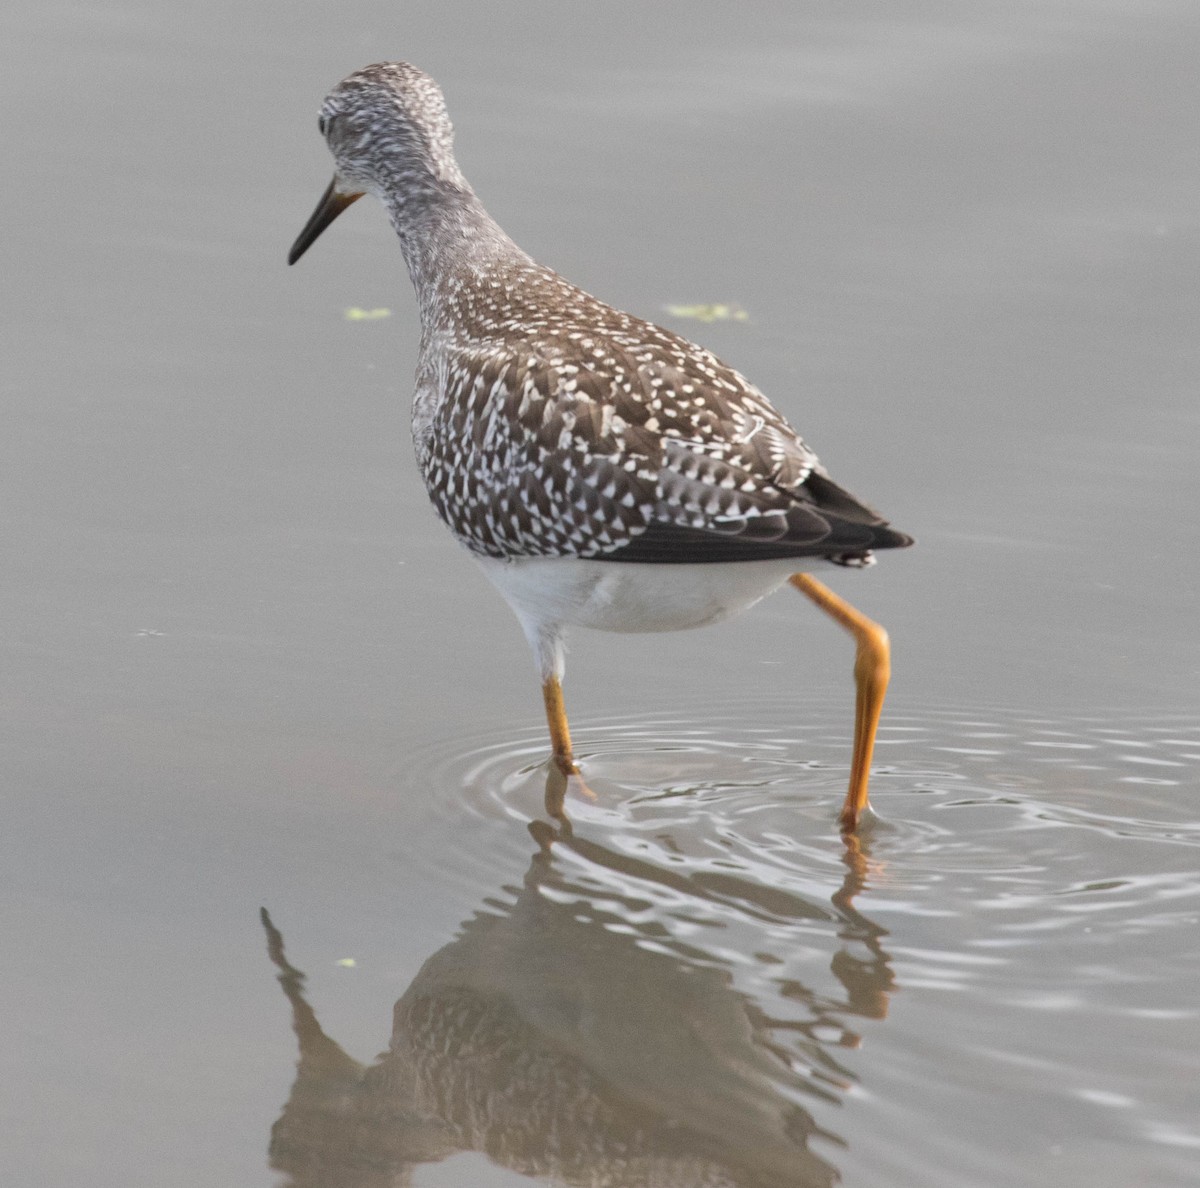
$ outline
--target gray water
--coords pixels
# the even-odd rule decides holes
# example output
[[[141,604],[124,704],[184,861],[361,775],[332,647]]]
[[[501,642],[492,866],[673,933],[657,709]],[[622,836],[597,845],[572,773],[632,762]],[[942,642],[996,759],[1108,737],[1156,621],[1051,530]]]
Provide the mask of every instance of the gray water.
[[[519,1184],[747,1186],[1182,1185],[1200,1181],[1200,721],[1196,520],[1200,14],[1189,0],[727,5],[351,3],[9,5],[0,42],[5,92],[2,456],[3,1052],[0,1176],[5,1184],[492,1188]],[[849,641],[789,591],[719,629],[645,639],[580,634],[570,657],[567,706],[596,800],[571,802],[572,835],[554,836],[542,813],[546,744],[534,670],[514,620],[426,507],[407,437],[416,312],[383,214],[361,202],[291,271],[283,257],[330,175],[314,119],[322,94],[346,72],[383,57],[414,60],[444,85],[465,171],[495,216],[528,251],[603,298],[700,339],[762,386],[845,483],[920,542],[834,584],[891,631],[896,656],[873,784],[879,828],[847,846],[832,825],[847,771],[852,700]],[[665,310],[704,302],[736,305],[748,316],[705,324]]]

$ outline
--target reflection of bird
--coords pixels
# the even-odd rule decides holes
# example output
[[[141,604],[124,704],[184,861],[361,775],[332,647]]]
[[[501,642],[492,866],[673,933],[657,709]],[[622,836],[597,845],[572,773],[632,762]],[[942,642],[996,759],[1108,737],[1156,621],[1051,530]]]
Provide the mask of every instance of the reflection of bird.
[[[832,907],[728,873],[713,887],[593,842],[562,840],[575,859],[562,867],[546,843],[513,896],[494,896],[462,926],[456,938],[428,959],[395,1007],[389,1049],[371,1066],[361,1066],[325,1035],[303,993],[303,976],[285,959],[281,937],[264,913],[271,956],[292,1006],[301,1059],[289,1101],[272,1131],[271,1166],[290,1175],[291,1188],[389,1188],[409,1182],[416,1166],[467,1151],[480,1152],[505,1167],[567,1187],[614,1183],[631,1188],[830,1188],[838,1173],[808,1146],[814,1135],[839,1144],[798,1101],[836,1102],[852,1077],[838,1062],[837,1049],[855,1041],[844,1022],[855,1015],[882,1016],[892,982],[881,930],[853,909],[861,864],[852,864]],[[846,989],[843,1003],[789,979],[779,984],[785,1019],[770,1018],[768,1007],[735,988],[725,962],[698,949],[695,931],[677,948],[660,924],[648,920],[644,895],[648,886],[673,891],[677,899],[739,913],[776,962],[821,920],[837,939],[829,967]],[[574,874],[578,868],[602,875],[603,890]]]
[[[491,219],[457,167],[442,94],[431,78],[405,63],[382,63],[352,74],[327,96],[318,122],[337,163],[334,180],[289,253],[294,263],[340,211],[368,191],[387,207],[416,289],[422,325],[413,426],[419,465],[436,509],[511,604],[532,645],[539,666],[555,758],[564,772],[577,773],[561,692],[564,632],[573,625],[613,631],[666,631],[713,623],[747,608],[788,580],[852,633],[857,641],[857,708],[851,780],[840,820],[852,830],[866,806],[869,765],[889,672],[887,633],[803,571],[827,564],[856,567],[872,564],[872,550],[912,543],[832,481],[811,450],[756,388],[710,353],[670,332],[605,305],[531,260]]]

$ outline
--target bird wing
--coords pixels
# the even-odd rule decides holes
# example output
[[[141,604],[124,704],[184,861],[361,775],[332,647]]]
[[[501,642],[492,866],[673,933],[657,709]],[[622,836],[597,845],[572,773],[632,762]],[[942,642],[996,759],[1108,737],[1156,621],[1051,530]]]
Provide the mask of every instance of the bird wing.
[[[865,565],[869,549],[910,543],[874,512],[832,482],[809,448],[759,390],[709,352],[662,328],[604,308],[616,323],[585,335],[549,335],[514,345],[511,339],[445,352],[441,372],[429,386],[446,394],[416,436],[429,493],[442,516],[471,549],[489,556],[574,556],[616,561],[707,562],[819,555]]]

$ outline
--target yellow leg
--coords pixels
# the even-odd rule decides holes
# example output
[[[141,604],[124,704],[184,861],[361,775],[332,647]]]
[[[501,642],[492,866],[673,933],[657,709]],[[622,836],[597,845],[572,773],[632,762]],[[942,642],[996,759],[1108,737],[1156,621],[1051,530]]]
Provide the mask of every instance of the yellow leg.
[[[547,780],[545,801],[548,814],[569,826],[563,807],[567,788],[571,787],[590,800],[595,800],[596,796],[583,779],[579,766],[574,757],[560,681],[552,676],[544,682],[542,688],[553,753],[553,767]]]
[[[856,686],[856,708],[853,753],[849,787],[838,821],[844,831],[855,831],[864,810],[868,808],[868,781],[877,728],[890,675],[890,647],[887,632],[810,575],[801,573],[792,576],[789,582],[853,635],[857,644],[854,671]]]
[[[555,763],[565,776],[579,774],[579,768],[574,758],[560,681],[557,677],[552,676],[543,683],[542,689]]]

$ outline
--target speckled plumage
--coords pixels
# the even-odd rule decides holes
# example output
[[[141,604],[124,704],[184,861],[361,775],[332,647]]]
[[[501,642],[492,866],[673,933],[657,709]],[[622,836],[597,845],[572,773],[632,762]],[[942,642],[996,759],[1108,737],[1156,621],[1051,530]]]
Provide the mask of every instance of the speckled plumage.
[[[910,541],[831,481],[811,450],[756,388],[712,353],[663,328],[611,308],[532,260],[489,217],[453,160],[451,126],[437,84],[407,63],[383,63],[361,70],[336,87],[323,105],[320,124],[337,161],[341,189],[374,192],[384,203],[398,234],[418,297],[422,326],[413,426],[418,462],[432,501],[457,538],[477,555],[494,558],[565,557],[664,563],[696,563],[810,557],[852,565],[870,564],[872,548],[906,545]]]

